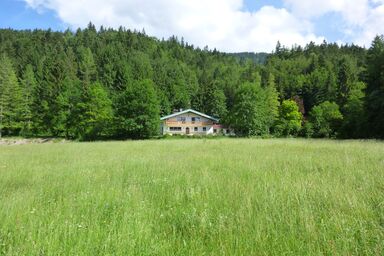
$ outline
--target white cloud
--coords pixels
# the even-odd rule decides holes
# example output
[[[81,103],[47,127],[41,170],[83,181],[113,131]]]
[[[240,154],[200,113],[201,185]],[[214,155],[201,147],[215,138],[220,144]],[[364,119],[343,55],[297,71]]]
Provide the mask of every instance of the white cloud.
[[[172,35],[184,37],[186,41],[200,47],[207,45],[211,48],[215,47],[220,50],[232,52],[247,51],[270,51],[274,49],[278,39],[284,45],[290,46],[296,44],[304,45],[310,41],[320,42],[324,39],[313,34],[313,25],[304,18],[298,18],[284,8],[277,8],[270,6],[266,6],[255,12],[243,11],[243,0],[120,0],[24,0],[30,7],[38,10],[47,9],[54,10],[62,21],[74,28],[79,27],[85,27],[90,20],[97,26],[103,25],[107,27],[117,27],[121,25],[131,29],[145,29],[147,34],[162,38],[166,38]]]
[[[357,44],[362,45],[369,47],[374,37],[378,34],[384,34],[384,1],[382,1],[382,4],[370,10],[369,14],[362,28],[360,33],[354,35],[354,40]]]
[[[296,17],[302,17],[309,20],[319,17],[327,13],[336,13],[340,14],[344,22],[343,24],[338,24],[341,31],[343,31],[346,41],[368,46],[376,34],[384,34],[384,0],[324,0],[320,1],[316,0],[308,0],[304,1],[300,0],[283,0],[287,8],[291,10]]]
[[[322,1],[314,0],[308,0],[304,1],[300,0],[282,0],[288,8],[292,9],[295,15],[308,18],[317,17],[330,12],[337,12],[341,14],[345,20],[352,24],[355,23],[357,24],[365,21],[369,9],[368,6],[369,0],[320,0]]]

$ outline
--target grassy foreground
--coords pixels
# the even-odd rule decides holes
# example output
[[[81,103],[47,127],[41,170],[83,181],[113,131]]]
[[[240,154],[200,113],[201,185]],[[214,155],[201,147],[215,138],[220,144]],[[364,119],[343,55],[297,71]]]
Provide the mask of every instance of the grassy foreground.
[[[290,139],[258,140],[254,139],[226,139],[200,140],[171,140],[116,142],[47,144],[36,144],[12,146],[0,146],[0,254],[15,255],[204,255],[384,255],[384,142],[302,140]]]

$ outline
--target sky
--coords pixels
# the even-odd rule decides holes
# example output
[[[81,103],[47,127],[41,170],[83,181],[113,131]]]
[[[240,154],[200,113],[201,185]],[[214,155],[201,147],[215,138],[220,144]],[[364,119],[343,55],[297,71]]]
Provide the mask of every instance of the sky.
[[[130,29],[145,30],[148,35],[166,39],[172,35],[183,37],[185,41],[201,48],[205,46],[227,52],[270,52],[274,50],[278,39],[284,46],[304,45],[311,41],[320,43],[324,40],[341,44],[352,43],[362,46],[368,47],[376,34],[384,34],[384,0],[236,0],[0,0],[0,28],[27,29],[33,29],[37,28],[59,30],[83,28],[91,21],[97,26],[112,27],[116,28],[123,26]]]

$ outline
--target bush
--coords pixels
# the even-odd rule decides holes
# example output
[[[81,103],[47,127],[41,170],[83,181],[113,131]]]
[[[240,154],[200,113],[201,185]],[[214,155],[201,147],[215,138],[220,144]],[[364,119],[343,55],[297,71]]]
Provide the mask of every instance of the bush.
[[[312,122],[306,121],[303,126],[302,130],[301,131],[301,136],[308,138],[312,137],[314,133],[313,126]]]
[[[328,138],[331,137],[335,137],[341,121],[343,117],[341,113],[337,104],[333,102],[326,101],[314,107],[313,108],[310,113],[310,119],[313,125],[314,135],[317,137],[324,137]]]

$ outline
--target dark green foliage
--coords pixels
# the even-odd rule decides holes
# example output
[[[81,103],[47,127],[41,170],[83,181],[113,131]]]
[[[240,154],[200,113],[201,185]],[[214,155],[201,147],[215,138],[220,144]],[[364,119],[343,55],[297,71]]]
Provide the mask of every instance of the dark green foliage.
[[[35,78],[33,68],[31,65],[27,65],[25,70],[22,76],[21,84],[22,90],[22,96],[20,108],[21,108],[21,117],[20,115],[21,129],[20,134],[24,136],[31,135],[32,127],[33,109],[34,99],[37,82]]]
[[[15,73],[10,59],[7,56],[3,55],[0,58],[0,138],[3,134],[10,135],[15,135],[20,131],[21,127],[20,128],[21,123],[20,122],[22,114],[23,107],[22,96],[22,92]]]
[[[87,86],[92,82],[96,80],[96,66],[93,55],[90,49],[88,48],[80,47],[78,55],[79,55],[79,67],[78,71],[79,77],[83,82],[84,86]]]
[[[377,36],[374,40],[371,47],[368,52],[368,62],[367,69],[368,83],[366,91],[366,100],[367,126],[367,133],[369,137],[373,137],[384,138],[384,36]]]
[[[84,88],[81,96],[71,112],[70,120],[72,121],[69,134],[73,137],[84,140],[91,140],[99,137],[108,135],[107,133],[107,129],[112,119],[112,103],[108,96],[107,92],[99,82],[95,82]]]
[[[265,96],[266,112],[265,116],[266,120],[266,124],[270,134],[270,130],[274,127],[278,118],[279,112],[279,97],[275,87],[274,77],[271,73],[268,78],[267,85],[265,89]]]
[[[312,123],[314,131],[314,135],[317,137],[325,137],[327,138],[335,136],[338,129],[340,125],[340,121],[344,118],[343,117],[339,110],[339,106],[333,102],[326,101],[318,105],[313,108],[310,113],[310,122]]]
[[[314,135],[314,131],[313,124],[311,122],[307,121],[305,121],[303,126],[302,127],[301,132],[300,132],[303,137],[309,138],[313,136]]]
[[[219,81],[216,81],[206,86],[202,98],[202,111],[203,111],[208,114],[217,117],[225,117],[227,113],[226,102],[226,97],[223,90],[221,88],[219,84]]]
[[[338,95],[337,100],[340,105],[344,105],[346,102],[349,96],[351,91],[354,87],[357,81],[357,71],[356,63],[348,56],[344,56],[339,62],[338,67],[339,65],[338,82]]]
[[[228,54],[235,57],[239,59],[241,63],[242,62],[247,62],[245,61],[250,60],[253,62],[257,64],[263,64],[266,62],[268,55],[268,53],[260,52],[261,53],[247,52],[242,52],[238,53],[234,53]]]
[[[277,94],[271,83],[267,88],[262,88],[259,81],[254,83],[246,82],[240,86],[236,92],[234,105],[231,114],[230,112],[229,122],[239,136],[245,136],[264,135],[269,134],[277,116],[277,111],[278,105]]]
[[[249,82],[241,85],[236,92],[235,97],[235,104],[232,111],[231,115],[230,122],[238,135],[242,136],[246,136],[259,135],[263,133],[262,128],[260,117],[262,116],[261,109],[259,108],[262,96],[262,90],[259,84],[254,84]]]
[[[273,134],[280,135],[298,135],[302,121],[299,116],[303,115],[304,130],[300,133],[305,136],[336,136],[334,130],[319,134],[315,124],[306,121],[314,107],[327,101],[337,103],[343,116],[337,134],[344,138],[358,138],[367,137],[384,138],[384,43],[382,37],[377,36],[369,50],[353,45],[338,45],[324,42],[320,45],[311,43],[304,47],[297,46],[289,49],[278,43],[273,54],[254,54],[250,53],[230,54],[196,48],[173,36],[167,40],[159,40],[148,36],[143,32],[131,31],[121,27],[117,30],[101,28],[97,30],[91,22],[87,28],[75,31],[55,32],[50,30],[18,31],[6,29],[0,30],[0,92],[1,112],[0,130],[6,135],[39,136],[62,136],[81,139],[114,138],[147,138],[157,135],[160,116],[170,114],[174,109],[191,108],[219,118],[222,123],[238,130],[238,135],[248,136]],[[280,102],[292,98],[299,106],[299,114],[293,104],[286,101],[279,111]],[[297,115],[292,121],[289,116],[292,111]]]
[[[117,134],[120,137],[140,139],[152,137],[158,135],[160,122],[159,117],[160,111],[159,104],[154,87],[154,85],[152,81],[148,79],[140,81],[135,81],[124,90],[118,98],[117,103],[116,115],[115,119]]]
[[[342,109],[343,119],[341,130],[341,136],[344,138],[358,138],[362,136],[367,136],[365,129],[364,131],[364,126],[366,122],[366,116],[364,108],[364,90],[366,86],[363,82],[357,82],[354,87],[350,92],[345,104]]]

